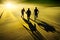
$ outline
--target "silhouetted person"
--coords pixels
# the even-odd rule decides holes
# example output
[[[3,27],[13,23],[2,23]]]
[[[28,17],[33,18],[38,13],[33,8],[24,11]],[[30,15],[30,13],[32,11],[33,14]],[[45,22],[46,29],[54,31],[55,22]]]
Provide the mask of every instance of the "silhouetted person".
[[[26,11],[28,22],[30,19],[31,11],[29,7],[27,11],[27,13]]]
[[[24,7],[21,11],[22,15],[20,16],[24,18],[24,14],[25,10]]]
[[[38,16],[38,12],[39,12],[37,8],[38,7],[35,7],[34,12],[34,19],[35,21]]]
[[[3,13],[3,11],[0,16],[0,19],[2,17]]]

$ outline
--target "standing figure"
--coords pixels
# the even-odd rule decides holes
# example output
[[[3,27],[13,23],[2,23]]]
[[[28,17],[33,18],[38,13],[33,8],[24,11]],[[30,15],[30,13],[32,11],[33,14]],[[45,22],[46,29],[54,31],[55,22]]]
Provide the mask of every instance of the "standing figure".
[[[24,18],[24,14],[25,10],[24,7],[21,11],[22,15],[20,16]]]
[[[39,11],[38,11],[37,7],[35,7],[34,12],[34,19],[35,21],[38,16]]]
[[[30,19],[31,12],[29,7],[27,11],[27,13],[26,11],[28,22]]]

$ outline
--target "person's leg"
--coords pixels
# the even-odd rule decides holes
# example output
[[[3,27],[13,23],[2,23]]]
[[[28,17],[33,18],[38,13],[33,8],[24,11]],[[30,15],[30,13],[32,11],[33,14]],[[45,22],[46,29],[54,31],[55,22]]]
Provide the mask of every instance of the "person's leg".
[[[28,22],[30,19],[30,15],[28,15]]]
[[[28,20],[29,22],[29,18],[28,16]]]
[[[27,21],[28,19],[28,14],[27,16]]]
[[[36,15],[34,15],[34,20],[36,20]]]
[[[38,19],[38,15],[37,13],[37,17]]]
[[[36,13],[36,18],[37,20],[38,16]]]
[[[37,17],[37,13],[35,13],[35,21]]]
[[[24,13],[22,13],[22,17],[24,18]]]
[[[29,15],[27,15],[27,19],[29,22]]]
[[[37,19],[37,15],[35,15],[35,21]]]

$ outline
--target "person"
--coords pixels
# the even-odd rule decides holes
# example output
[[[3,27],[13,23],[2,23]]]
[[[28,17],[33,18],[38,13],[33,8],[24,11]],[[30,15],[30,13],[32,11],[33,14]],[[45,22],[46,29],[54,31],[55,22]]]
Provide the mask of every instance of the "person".
[[[24,18],[24,14],[25,10],[24,7],[21,11],[22,15],[20,16]]]
[[[34,12],[34,19],[35,21],[38,16],[39,11],[38,11],[37,7],[35,7]]]
[[[27,13],[26,11],[28,22],[30,19],[31,11],[29,7],[27,11]]]

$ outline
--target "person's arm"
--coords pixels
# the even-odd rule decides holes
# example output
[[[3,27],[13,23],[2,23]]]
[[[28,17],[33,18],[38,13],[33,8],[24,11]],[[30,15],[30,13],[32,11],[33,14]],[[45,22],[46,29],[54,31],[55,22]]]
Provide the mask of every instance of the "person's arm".
[[[39,9],[38,12],[39,14]]]
[[[27,10],[25,13],[27,14]]]

